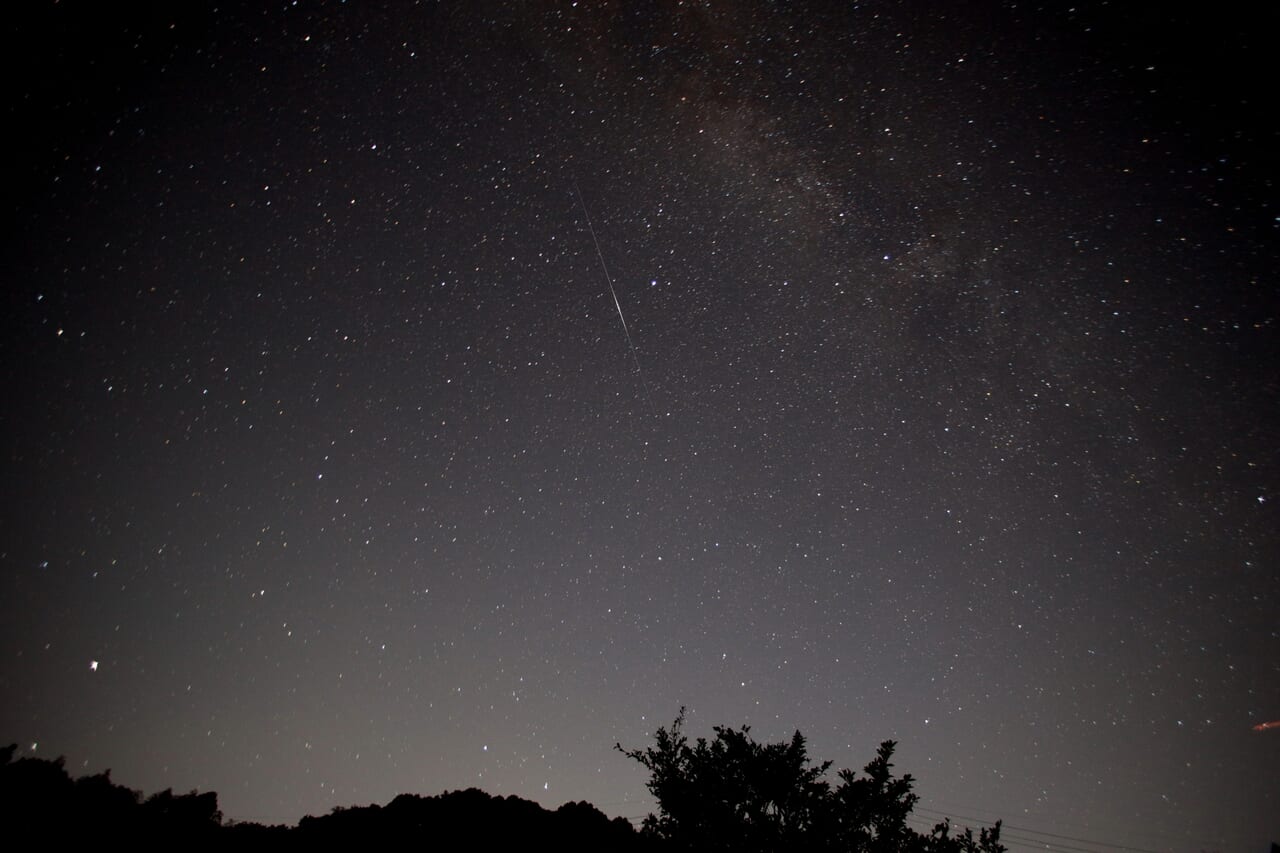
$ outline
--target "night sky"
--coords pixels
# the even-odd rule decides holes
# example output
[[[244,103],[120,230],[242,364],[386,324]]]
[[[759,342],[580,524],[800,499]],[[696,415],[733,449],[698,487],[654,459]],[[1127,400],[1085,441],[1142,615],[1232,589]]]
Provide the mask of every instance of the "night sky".
[[[813,757],[860,769],[889,738],[922,797],[915,826],[1005,818],[1011,849],[1037,838],[1077,849],[1259,850],[1280,837],[1280,731],[1251,728],[1280,716],[1280,368],[1276,306],[1280,208],[1272,46],[1276,15],[1225,2],[1182,14],[1107,3],[674,2],[384,3],[297,2],[127,10],[121,4],[32,2],[6,22],[6,140],[0,592],[0,741],[140,789],[216,790],[227,817],[284,823],[341,806],[473,786],[554,805],[581,798],[633,819],[653,809],[643,768],[612,749],[642,746],[686,704],[691,734],[747,723],[760,740],[805,733]]]

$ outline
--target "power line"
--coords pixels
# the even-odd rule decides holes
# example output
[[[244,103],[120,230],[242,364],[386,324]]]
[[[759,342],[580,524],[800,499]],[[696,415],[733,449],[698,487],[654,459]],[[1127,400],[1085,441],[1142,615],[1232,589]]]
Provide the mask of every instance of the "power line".
[[[1085,848],[1042,839],[1038,839],[1013,833],[1006,833],[1002,824],[999,840],[1001,844],[1012,847],[1054,851],[1068,851],[1068,853],[1103,853],[1095,847]],[[937,824],[922,817],[908,817],[908,821],[924,831],[932,831]]]
[[[1094,845],[1131,853],[1161,853],[1147,848],[1141,848],[1055,833],[1018,826],[1001,822],[1001,834],[1003,839],[1005,829],[1012,830],[1016,832],[1045,836],[1050,838]],[[941,817],[969,821],[974,823],[991,825],[991,821],[964,815],[952,814],[922,807],[917,807],[916,811],[930,813]]]
[[[1154,827],[1144,827],[1140,829],[1128,829],[1129,836],[1154,845],[1159,849],[1167,849],[1171,847],[1190,847],[1213,848],[1220,843],[1193,839],[1184,833],[1160,831]],[[1087,824],[1065,819],[1057,814],[1050,814],[1028,812],[1016,818],[1024,822],[1039,821],[1061,830],[1078,831],[1083,834],[1091,834],[1093,828]],[[989,817],[963,817],[966,820],[972,820],[990,824],[999,818],[1004,818],[1002,813],[965,804],[933,799],[934,804],[955,808],[967,813],[985,814]],[[956,817],[962,816],[952,812],[945,812],[938,809],[923,809],[938,814],[951,814]],[[1040,830],[1027,829],[1031,832],[1040,832]],[[917,807],[918,812],[923,807]]]

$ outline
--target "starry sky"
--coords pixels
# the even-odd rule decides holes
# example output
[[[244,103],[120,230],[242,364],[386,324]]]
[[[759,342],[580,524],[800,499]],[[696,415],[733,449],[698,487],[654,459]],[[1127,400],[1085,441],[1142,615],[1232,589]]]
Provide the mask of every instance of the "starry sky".
[[[143,790],[216,790],[228,817],[283,823],[341,806],[473,786],[555,805],[580,798],[632,819],[652,809],[642,768],[611,748],[642,746],[685,705],[690,733],[747,723],[761,740],[804,732],[812,756],[859,769],[888,738],[922,798],[916,826],[1005,818],[1011,849],[1261,849],[1280,836],[1280,732],[1250,729],[1280,716],[1277,286],[1280,240],[1273,66],[1263,55],[1277,15],[1228,2],[1185,14],[1140,4],[969,2],[288,2],[142,5],[41,1],[6,21],[8,176],[5,210],[0,607],[0,741]]]

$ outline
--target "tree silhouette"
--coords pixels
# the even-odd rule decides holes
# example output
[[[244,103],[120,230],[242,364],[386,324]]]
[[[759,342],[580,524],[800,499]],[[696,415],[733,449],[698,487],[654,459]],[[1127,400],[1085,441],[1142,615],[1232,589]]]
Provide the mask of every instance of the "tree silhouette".
[[[840,770],[835,789],[823,778],[832,762],[813,764],[807,754],[805,740],[798,730],[787,743],[760,744],[750,737],[750,728],[714,727],[714,740],[699,739],[692,744],[683,732],[685,713],[683,707],[670,728],[658,728],[654,746],[642,749],[616,748],[645,767],[650,773],[648,788],[658,802],[658,812],[645,818],[644,834],[675,850],[796,851],[918,851],[928,853],[1000,853],[999,824],[974,838],[971,831],[952,837],[949,823],[940,824],[928,835],[917,833],[906,822],[917,800],[911,775],[892,776],[893,741],[884,741],[862,777],[849,770]]]
[[[916,801],[910,776],[892,776],[892,742],[884,742],[862,777],[844,769],[835,788],[824,777],[832,762],[812,764],[800,732],[784,743],[760,744],[750,737],[750,729],[715,728],[715,739],[691,744],[682,732],[684,709],[673,725],[658,730],[653,748],[621,751],[650,769],[649,788],[658,800],[659,814],[647,816],[643,833],[636,833],[626,818],[611,819],[587,802],[566,803],[553,812],[531,801],[470,789],[426,797],[402,793],[387,804],[334,809],[329,815],[302,818],[295,828],[223,821],[215,792],[178,794],[168,789],[147,797],[111,781],[109,771],[72,780],[62,759],[16,758],[16,746],[0,748],[0,823],[54,833],[62,846],[109,843],[206,849],[216,846],[278,850],[368,846],[372,838],[384,846],[427,846],[432,849],[554,849],[567,852],[675,850],[794,851],[801,853],[906,851],[910,853],[1002,853],[998,828],[953,836],[946,822],[925,836],[910,829],[906,821]]]

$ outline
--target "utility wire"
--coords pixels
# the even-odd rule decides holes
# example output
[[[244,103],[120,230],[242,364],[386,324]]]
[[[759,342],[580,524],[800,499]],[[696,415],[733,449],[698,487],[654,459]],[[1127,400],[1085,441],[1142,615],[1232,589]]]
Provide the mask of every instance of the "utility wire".
[[[1001,837],[1004,838],[1005,830],[1011,830],[1020,833],[1028,833],[1066,841],[1089,844],[1130,853],[1161,853],[1147,848],[1140,848],[1050,832],[1012,825],[1001,821]],[[948,813],[922,807],[916,807],[915,811],[929,813],[944,818],[967,821],[979,824],[992,825],[992,821],[973,817]]]

